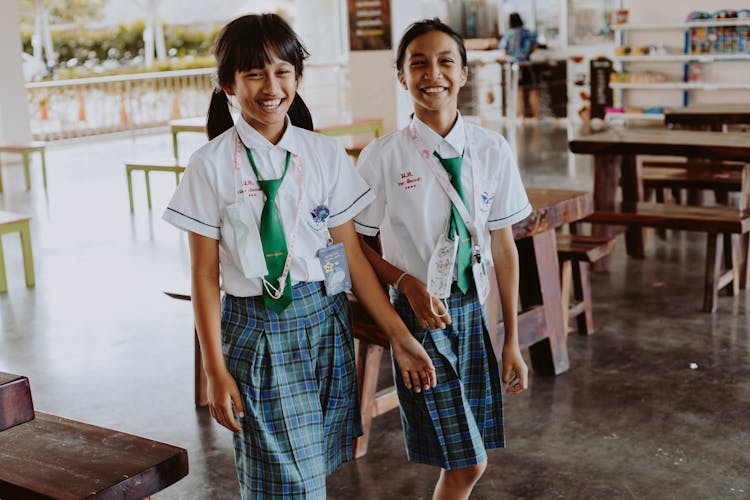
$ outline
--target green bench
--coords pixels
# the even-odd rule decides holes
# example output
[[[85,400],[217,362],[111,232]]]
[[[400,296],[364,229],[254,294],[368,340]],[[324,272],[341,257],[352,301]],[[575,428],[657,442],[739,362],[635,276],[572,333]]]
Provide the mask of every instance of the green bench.
[[[31,217],[23,214],[0,211],[0,293],[7,293],[7,283],[2,242],[2,235],[16,232],[20,235],[24,265],[25,278],[27,287],[33,287],[35,283],[34,267],[33,263],[31,237],[29,223]]]
[[[30,142],[21,144],[0,144],[0,153],[18,154],[22,155],[23,159],[24,172],[27,190],[30,189],[30,155],[33,153],[40,153],[44,187],[47,188],[46,163],[46,159],[45,152],[46,144],[42,142]],[[2,179],[0,175],[0,194],[3,190]]]

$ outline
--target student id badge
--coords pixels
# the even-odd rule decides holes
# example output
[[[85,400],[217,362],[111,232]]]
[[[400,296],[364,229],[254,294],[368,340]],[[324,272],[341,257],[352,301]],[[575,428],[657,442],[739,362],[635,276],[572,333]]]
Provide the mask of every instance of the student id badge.
[[[489,294],[490,290],[489,280],[485,263],[481,256],[481,252],[476,248],[473,256],[472,271],[478,298],[481,304],[484,304]]]
[[[325,247],[318,250],[318,256],[324,275],[324,281],[327,295],[332,296],[351,289],[351,278],[344,246],[341,242],[334,244],[330,243]]]

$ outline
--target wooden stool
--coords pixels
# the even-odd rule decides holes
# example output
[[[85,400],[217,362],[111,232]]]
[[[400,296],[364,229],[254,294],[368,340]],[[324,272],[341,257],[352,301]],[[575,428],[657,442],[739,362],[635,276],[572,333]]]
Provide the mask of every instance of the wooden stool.
[[[590,287],[589,269],[591,264],[608,255],[613,251],[615,237],[588,236],[572,234],[557,234],[557,249],[560,266],[564,323],[567,327],[570,318],[576,318],[578,332],[585,335],[594,333],[591,292]],[[570,305],[571,287],[575,303]]]
[[[37,152],[40,154],[42,167],[43,180],[43,184],[46,190],[47,184],[45,147],[47,146],[42,142],[31,142],[20,144],[0,144],[0,153],[5,153],[22,154],[23,160],[24,172],[27,190],[30,189],[30,154]],[[0,175],[0,194],[3,190],[2,180]]]
[[[180,174],[184,172],[185,167],[174,163],[164,162],[151,162],[149,163],[126,163],[126,171],[130,208],[131,213],[134,212],[134,207],[132,185],[132,171],[143,171],[145,176],[147,198],[149,210],[152,208],[149,173],[153,171],[167,172],[171,172],[175,173],[177,184],[180,179]]]
[[[25,277],[27,286],[32,288],[35,284],[35,280],[30,229],[29,224],[30,216],[16,213],[0,211],[0,293],[7,293],[7,283],[2,242],[2,234],[18,232],[20,236],[23,256]]]

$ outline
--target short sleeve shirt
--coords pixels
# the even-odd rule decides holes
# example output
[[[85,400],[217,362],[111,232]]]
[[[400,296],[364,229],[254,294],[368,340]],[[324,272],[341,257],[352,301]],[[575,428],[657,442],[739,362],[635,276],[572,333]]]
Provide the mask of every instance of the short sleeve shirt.
[[[273,179],[283,176],[286,153],[291,153],[293,159],[276,197],[276,205],[289,248],[301,191],[300,220],[290,266],[291,282],[323,281],[323,272],[316,252],[327,245],[329,237],[328,228],[344,224],[374,199],[374,194],[357,172],[343,147],[336,140],[291,125],[288,120],[285,132],[277,144],[272,144],[240,117],[236,125],[197,150],[192,156],[181,180],[163,215],[163,219],[181,229],[219,240],[219,253],[221,273],[221,289],[233,296],[254,296],[263,294],[261,279],[247,279],[242,272],[234,232],[226,216],[226,207],[237,202],[249,204],[259,221],[265,200],[243,147],[237,155],[237,137],[251,150],[261,179]],[[299,159],[302,172],[302,186],[295,164],[295,157]]]
[[[393,234],[393,241],[384,242],[384,247],[392,249],[393,255],[386,256],[395,266],[425,282],[429,260],[441,234],[446,230],[451,212],[451,201],[436,179],[425,159],[420,155],[407,127],[402,130],[376,140],[363,149],[358,162],[358,171],[375,192],[375,201],[355,217],[355,226],[359,233],[372,236],[378,234],[386,216]],[[527,217],[532,211],[516,165],[515,156],[508,144],[500,134],[465,122],[459,114],[456,124],[444,139],[415,117],[412,122],[425,147],[431,151],[436,151],[444,158],[464,155],[461,172],[462,188],[470,200],[469,210],[473,217],[478,231],[483,258],[492,263],[489,232],[509,226]],[[473,175],[478,175],[475,191]]]

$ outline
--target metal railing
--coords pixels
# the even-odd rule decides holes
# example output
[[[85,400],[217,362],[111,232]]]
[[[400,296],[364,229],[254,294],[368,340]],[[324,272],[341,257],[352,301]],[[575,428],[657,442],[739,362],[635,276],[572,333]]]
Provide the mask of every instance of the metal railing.
[[[166,125],[171,119],[206,115],[213,84],[214,67],[197,69],[30,83],[26,84],[33,140],[56,140],[148,128]],[[346,65],[340,62],[307,65],[300,92],[315,116],[336,117],[346,115],[349,108],[349,81]]]

